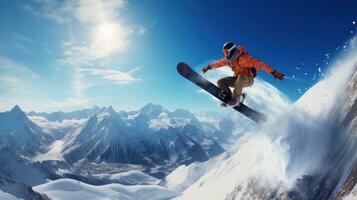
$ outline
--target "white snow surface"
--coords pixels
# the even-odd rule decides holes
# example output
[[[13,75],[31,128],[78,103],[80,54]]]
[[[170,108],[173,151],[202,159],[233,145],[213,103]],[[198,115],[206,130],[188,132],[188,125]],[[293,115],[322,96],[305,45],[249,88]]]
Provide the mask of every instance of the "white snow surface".
[[[154,185],[159,184],[160,180],[156,178],[146,174],[139,170],[129,170],[131,171],[117,173],[113,174],[98,174],[94,175],[95,177],[103,179],[108,179],[113,181],[122,182],[123,182],[134,185],[141,184],[147,184]]]
[[[216,162],[221,162],[223,157],[227,154],[225,152],[222,156],[215,157],[203,163],[198,163],[196,162],[191,164],[187,166],[186,165],[182,165],[178,167],[172,172],[167,176],[165,178],[164,184],[167,188],[172,189],[176,191],[182,192],[188,188],[188,187],[194,183],[202,176],[214,166]]]
[[[298,109],[303,111],[313,117],[322,117],[328,114],[328,108],[332,107],[343,88],[346,86],[346,82],[347,78],[351,75],[353,68],[357,61],[356,56],[351,55],[342,61],[336,61],[337,63],[328,73],[327,77],[322,81],[320,81],[308,90],[294,105]]]
[[[266,136],[249,133],[253,135],[242,137],[233,149],[233,150],[220,156],[215,162],[214,166],[205,168],[209,170],[196,182],[183,192],[183,195],[176,199],[225,199],[228,193],[232,192],[238,182],[243,182],[252,176],[259,177],[260,182],[265,185],[277,185],[286,178],[285,167],[285,152],[275,148],[275,144]],[[202,168],[195,166],[196,170],[201,173]],[[194,171],[189,174],[197,174]]]
[[[357,185],[355,185],[351,192],[349,192],[351,193],[342,199],[344,200],[356,200],[357,198]]]
[[[95,200],[101,199],[102,200],[115,200],[113,199],[122,200],[159,200],[170,199],[178,195],[178,193],[174,191],[165,188],[161,186],[153,185],[143,185],[127,186],[119,184],[111,184],[99,186],[95,186],[71,179],[61,179],[53,181],[37,186],[33,187],[34,190],[40,193],[44,193],[50,198],[54,200],[74,200],[78,199]]]
[[[0,199],[3,200],[21,200],[21,199],[14,196],[10,194],[4,192],[0,190]]]
[[[55,160],[60,161],[64,160],[63,156],[61,150],[62,152],[62,148],[64,141],[62,140],[57,140],[49,147],[49,151],[43,154],[40,154],[36,156],[33,160],[34,161],[38,161]]]

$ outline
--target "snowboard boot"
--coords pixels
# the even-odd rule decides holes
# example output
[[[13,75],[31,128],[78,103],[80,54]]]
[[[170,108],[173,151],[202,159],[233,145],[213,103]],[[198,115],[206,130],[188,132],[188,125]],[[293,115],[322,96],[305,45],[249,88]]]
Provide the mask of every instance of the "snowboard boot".
[[[244,93],[242,93],[238,98],[234,96],[232,96],[232,98],[226,103],[230,106],[232,107],[239,106],[242,102],[243,104],[246,98],[246,94]]]
[[[227,103],[229,106],[233,107],[237,105],[238,103],[239,105],[239,99],[237,97],[233,96],[231,98]]]

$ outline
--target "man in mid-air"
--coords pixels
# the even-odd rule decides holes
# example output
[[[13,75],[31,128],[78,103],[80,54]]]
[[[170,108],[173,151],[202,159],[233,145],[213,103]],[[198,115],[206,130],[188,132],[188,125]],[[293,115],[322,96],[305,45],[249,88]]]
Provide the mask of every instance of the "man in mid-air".
[[[226,103],[230,106],[234,106],[238,105],[243,102],[246,96],[242,91],[244,87],[252,86],[258,70],[263,70],[272,74],[276,78],[280,80],[284,80],[284,74],[278,72],[273,68],[261,61],[252,57],[253,56],[249,55],[245,48],[241,46],[237,46],[232,42],[226,42],[223,46],[223,52],[225,57],[220,60],[208,65],[202,69],[204,73],[211,69],[220,68],[218,67],[229,66],[236,75],[223,78],[217,81],[218,87],[223,90],[227,93],[233,97]],[[229,87],[234,87],[233,94]],[[224,103],[221,103],[222,106],[228,106]]]

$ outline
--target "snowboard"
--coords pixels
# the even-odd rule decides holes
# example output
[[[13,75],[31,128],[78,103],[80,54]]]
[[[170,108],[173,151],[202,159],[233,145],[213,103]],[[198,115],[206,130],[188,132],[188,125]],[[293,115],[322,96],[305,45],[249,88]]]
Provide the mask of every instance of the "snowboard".
[[[223,102],[226,103],[231,99],[231,95],[227,93],[223,90],[217,87],[217,86],[210,82],[206,79],[193,70],[190,66],[185,63],[180,62],[177,66],[177,70],[179,73],[181,75],[209,93]],[[234,109],[252,120],[258,123],[262,123],[266,121],[266,116],[262,113],[256,111],[250,108],[241,102],[240,104],[232,108]]]

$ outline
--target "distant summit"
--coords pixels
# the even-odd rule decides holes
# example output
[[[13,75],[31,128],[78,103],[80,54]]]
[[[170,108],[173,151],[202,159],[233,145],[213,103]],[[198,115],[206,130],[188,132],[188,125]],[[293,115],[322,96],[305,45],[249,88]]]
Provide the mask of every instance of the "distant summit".
[[[102,108],[101,108],[97,106],[93,106],[92,108],[83,109],[70,112],[65,112],[59,111],[50,113],[42,112],[39,113],[32,111],[28,113],[26,113],[30,116],[38,116],[45,117],[47,120],[52,121],[57,121],[62,122],[63,120],[82,119],[86,119],[90,116],[96,114],[101,111]]]

